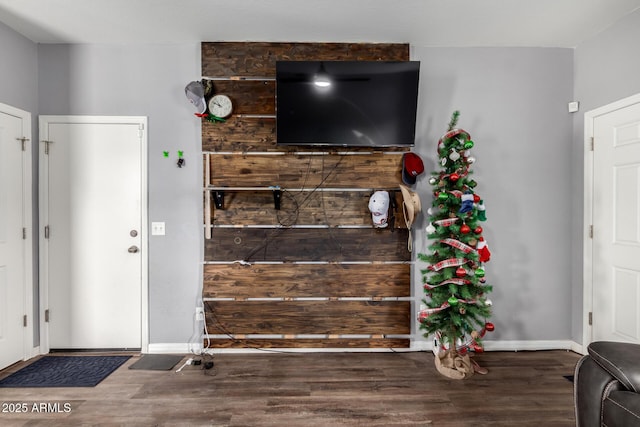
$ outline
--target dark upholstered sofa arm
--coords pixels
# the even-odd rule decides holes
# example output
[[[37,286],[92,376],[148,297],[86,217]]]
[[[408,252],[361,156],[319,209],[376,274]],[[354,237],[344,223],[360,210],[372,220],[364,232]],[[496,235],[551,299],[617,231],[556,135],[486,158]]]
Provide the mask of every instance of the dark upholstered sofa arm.
[[[588,352],[594,360],[612,376],[618,380],[625,388],[636,393],[640,393],[640,346],[634,344],[614,342],[607,342],[601,341],[591,343],[588,347]]]
[[[576,365],[574,379],[576,426],[581,427],[640,427],[640,345],[624,343],[598,341],[590,344],[587,349],[589,353],[581,358]]]
[[[602,424],[605,426],[626,426],[624,427],[640,426],[640,396],[636,393],[628,391],[612,391],[607,397],[603,403],[602,408]]]

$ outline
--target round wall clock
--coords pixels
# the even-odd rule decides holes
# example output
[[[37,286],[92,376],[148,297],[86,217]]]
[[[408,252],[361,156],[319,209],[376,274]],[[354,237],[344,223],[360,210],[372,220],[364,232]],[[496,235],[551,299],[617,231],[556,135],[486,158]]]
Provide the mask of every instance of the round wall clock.
[[[210,113],[216,117],[225,118],[231,115],[233,109],[233,105],[231,99],[226,95],[222,94],[218,94],[213,96],[210,100],[208,105]]]

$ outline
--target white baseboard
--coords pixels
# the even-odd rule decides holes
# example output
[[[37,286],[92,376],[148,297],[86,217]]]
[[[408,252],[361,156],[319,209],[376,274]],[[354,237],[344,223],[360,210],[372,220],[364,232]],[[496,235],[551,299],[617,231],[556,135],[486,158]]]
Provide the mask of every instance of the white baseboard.
[[[200,353],[202,350],[202,345],[193,344],[185,343],[150,343],[148,346],[148,354],[181,354]]]
[[[485,351],[525,351],[548,350],[573,350],[574,346],[577,344],[569,340],[538,340],[534,341],[484,341]]]
[[[493,341],[486,340],[484,344],[485,351],[526,351],[549,350],[570,350],[580,353],[581,345],[569,340],[539,340]],[[417,351],[433,351],[433,341],[414,341],[411,348]]]
[[[579,344],[575,342],[572,342],[572,346],[571,350],[579,354],[585,355],[587,352],[586,346]]]
[[[234,353],[259,353],[272,352],[276,353],[281,352],[311,353],[324,352],[400,352],[423,351],[432,351],[433,346],[431,341],[413,341],[410,348],[390,349],[379,348],[369,349],[317,348],[256,349],[249,348],[217,349],[209,349],[205,351],[211,354]],[[485,351],[527,351],[550,350],[564,350],[573,351],[583,355],[582,346],[570,340],[549,340],[521,341],[517,341],[484,341]],[[201,353],[204,348],[200,345],[185,343],[149,343],[149,353],[156,354],[178,354]]]
[[[31,348],[31,351],[27,354],[25,359],[23,360],[28,360],[42,354],[41,351],[40,346],[38,346]]]

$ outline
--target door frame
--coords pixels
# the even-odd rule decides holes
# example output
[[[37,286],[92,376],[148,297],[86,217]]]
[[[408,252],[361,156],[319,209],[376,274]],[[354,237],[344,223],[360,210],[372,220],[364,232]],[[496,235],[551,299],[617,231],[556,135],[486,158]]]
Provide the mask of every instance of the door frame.
[[[592,342],[593,334],[593,327],[589,323],[589,315],[593,310],[593,240],[591,236],[591,227],[593,223],[593,208],[594,200],[593,196],[594,186],[594,152],[592,148],[592,139],[594,135],[594,121],[600,116],[640,103],[640,93],[639,93],[586,112],[584,116],[584,201],[583,210],[584,216],[583,225],[583,307],[582,316],[583,334],[582,341],[583,353],[585,353],[588,345]]]
[[[23,299],[23,311],[27,317],[27,323],[23,330],[23,360],[28,360],[38,354],[38,347],[34,345],[35,325],[34,295],[36,291],[34,279],[33,248],[34,238],[33,188],[33,181],[32,166],[33,162],[32,147],[33,146],[31,113],[6,104],[0,103],[0,112],[20,118],[23,124],[22,135],[26,139],[22,156],[22,180],[23,184],[22,193],[23,204],[22,209],[22,222],[25,232],[23,259],[24,263]]]
[[[39,120],[40,139],[39,162],[39,175],[40,252],[40,350],[41,354],[49,353],[49,336],[48,319],[46,319],[46,311],[49,305],[48,295],[49,291],[48,274],[48,241],[45,237],[45,227],[49,224],[48,211],[48,164],[45,151],[46,134],[42,131],[48,123],[85,124],[139,124],[141,131],[141,166],[140,170],[141,194],[141,223],[141,285],[141,353],[148,353],[149,337],[149,312],[148,303],[149,299],[148,284],[148,128],[148,118],[144,116],[102,116],[68,115],[59,116],[55,115],[40,115]]]

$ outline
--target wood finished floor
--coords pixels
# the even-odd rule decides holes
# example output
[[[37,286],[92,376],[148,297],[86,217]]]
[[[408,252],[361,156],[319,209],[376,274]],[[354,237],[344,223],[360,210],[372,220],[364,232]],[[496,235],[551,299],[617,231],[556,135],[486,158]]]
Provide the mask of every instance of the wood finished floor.
[[[223,354],[214,356],[215,367],[207,372],[196,366],[187,366],[182,372],[168,371],[128,370],[137,359],[137,354],[95,388],[0,388],[0,401],[4,410],[7,403],[58,403],[62,410],[64,403],[70,404],[71,412],[12,414],[0,411],[0,426],[315,426],[541,426],[574,426],[573,385],[563,375],[571,375],[580,355],[566,351],[541,351],[537,352],[490,352],[475,356],[475,360],[491,371],[486,375],[476,375],[467,380],[451,380],[440,375],[434,368],[434,356],[429,352],[395,353],[297,353]],[[21,362],[0,372],[2,378],[31,362]]]

